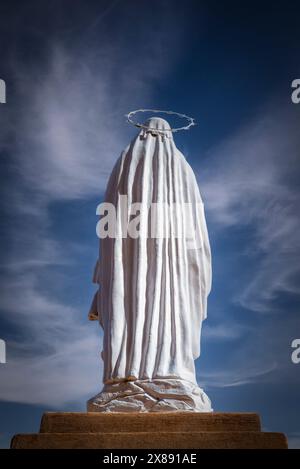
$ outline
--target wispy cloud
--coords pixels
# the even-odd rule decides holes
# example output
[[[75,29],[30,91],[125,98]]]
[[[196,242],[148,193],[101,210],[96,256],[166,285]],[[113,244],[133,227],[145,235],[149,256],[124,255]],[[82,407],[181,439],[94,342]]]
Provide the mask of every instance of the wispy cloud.
[[[263,382],[267,378],[269,374],[276,370],[277,366],[275,362],[267,366],[260,364],[256,367],[251,367],[248,363],[246,368],[242,363],[239,367],[233,366],[228,369],[218,371],[214,370],[210,372],[205,372],[199,373],[198,380],[205,388],[211,388],[215,387],[220,388],[241,386],[252,383],[257,382]]]
[[[96,391],[100,387],[101,365],[100,355],[101,343],[99,329],[87,323],[82,324],[82,312],[71,305],[62,302],[47,294],[38,280],[37,266],[29,270],[18,265],[18,274],[14,269],[11,275],[6,274],[2,287],[1,307],[5,314],[5,319],[14,327],[17,334],[15,339],[7,341],[7,364],[1,367],[0,400],[46,405],[59,407],[70,401],[80,400],[90,392]]]
[[[224,321],[224,316],[223,314],[222,324],[214,324],[216,325],[204,324],[202,331],[202,337],[211,341],[221,341],[219,340],[229,341],[234,340],[240,338],[244,334],[249,331],[247,327],[240,325],[235,322],[231,322],[229,323]]]
[[[19,62],[14,63],[15,70],[18,112],[14,119],[6,120],[7,135],[13,129],[17,134],[16,162],[21,179],[32,190],[37,190],[48,199],[73,199],[98,195],[103,191],[114,162],[125,146],[134,129],[126,124],[124,114],[136,107],[150,104],[154,85],[167,73],[175,58],[177,52],[174,47],[180,35],[180,29],[175,32],[172,26],[174,21],[179,21],[168,11],[163,6],[155,27],[150,21],[145,29],[136,23],[135,27],[137,40],[133,48],[131,43],[124,43],[121,29],[117,35],[106,36],[105,31],[92,40],[89,35],[85,46],[77,42],[73,47],[57,41],[52,43],[47,56],[35,66],[28,67]],[[168,19],[167,27],[165,21],[166,15]]]
[[[223,315],[210,310],[209,318],[214,317],[213,325],[204,326],[203,331],[209,341],[222,342],[227,351],[226,359],[208,372],[202,369],[199,373],[199,381],[209,387],[230,387],[262,382],[267,383],[278,382],[284,377],[286,382],[296,383],[297,378],[290,364],[290,333],[296,328],[297,316],[287,313],[282,302],[276,301],[281,294],[299,294],[299,284],[297,280],[300,270],[300,239],[298,234],[300,230],[299,206],[300,193],[297,181],[299,176],[300,136],[298,129],[298,115],[294,108],[274,104],[263,111],[244,127],[239,129],[225,141],[210,150],[205,167],[198,174],[210,223],[210,231],[213,235],[216,247],[213,255],[217,263],[222,263],[222,272],[226,274],[226,264],[231,264],[230,270],[232,277],[226,278],[225,284],[230,288]],[[235,306],[235,313],[241,305],[246,311],[271,314],[277,313],[273,319],[268,315],[245,317],[230,313],[231,306]],[[233,237],[230,244],[231,259],[224,255],[224,245],[218,253],[218,240],[224,240],[224,232]],[[227,345],[240,338],[238,350]],[[238,239],[238,244],[234,248],[234,239]],[[213,290],[217,299],[218,292]]]
[[[147,27],[135,26],[137,44],[125,44],[121,29],[117,35],[98,34],[103,17],[102,13],[87,31],[89,35],[86,45],[82,36],[74,45],[67,41],[49,41],[48,55],[33,66],[10,57],[15,79],[15,102],[11,101],[1,125],[0,150],[8,154],[12,177],[5,184],[5,209],[9,215],[7,228],[11,247],[1,262],[1,296],[0,305],[3,319],[13,331],[8,342],[8,363],[1,368],[0,399],[5,400],[59,407],[68,402],[81,401],[86,396],[99,391],[101,384],[101,336],[99,328],[83,320],[87,312],[82,311],[70,295],[66,294],[63,299],[56,297],[52,286],[58,274],[62,284],[67,283],[67,266],[80,270],[79,248],[74,240],[69,239],[67,245],[52,228],[51,204],[101,197],[109,174],[117,158],[132,136],[134,129],[126,125],[124,114],[135,107],[150,106],[153,87],[169,69],[176,54],[173,46],[177,41],[179,33],[171,26],[172,15],[163,7],[155,25],[150,22]],[[95,259],[98,252],[91,253],[91,246],[81,246]],[[164,20],[167,14],[170,30]]]
[[[248,231],[247,244],[242,253],[246,267],[246,258],[257,260],[254,272],[249,266],[249,274],[245,284],[240,286],[240,290],[236,295],[235,300],[246,308],[256,311],[267,312],[277,310],[275,302],[277,295],[283,292],[299,293],[299,288],[295,281],[300,269],[299,257],[300,239],[298,235],[300,228],[299,210],[300,194],[296,181],[299,174],[298,164],[300,148],[300,135],[298,131],[298,116],[292,107],[284,108],[278,103],[277,110],[274,106],[243,129],[239,130],[225,142],[209,152],[209,167],[200,174],[202,189],[205,196],[206,205],[216,228],[246,227]]]

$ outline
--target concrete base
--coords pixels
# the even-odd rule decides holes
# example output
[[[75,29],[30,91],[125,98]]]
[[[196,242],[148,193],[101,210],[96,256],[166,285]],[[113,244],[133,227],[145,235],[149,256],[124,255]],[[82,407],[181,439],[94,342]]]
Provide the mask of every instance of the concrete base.
[[[287,448],[287,441],[284,435],[280,433],[261,433],[259,415],[252,413],[202,413],[180,412],[165,412],[157,413],[44,413],[39,434],[15,435],[10,446],[17,449],[71,449],[75,448],[90,449],[217,449],[259,448],[264,449]]]

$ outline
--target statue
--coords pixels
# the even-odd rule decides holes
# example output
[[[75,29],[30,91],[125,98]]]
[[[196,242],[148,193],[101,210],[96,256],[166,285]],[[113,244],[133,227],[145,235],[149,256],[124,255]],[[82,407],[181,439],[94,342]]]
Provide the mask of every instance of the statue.
[[[88,410],[98,412],[130,412],[188,411],[205,412],[212,411],[209,398],[196,382],[194,361],[200,354],[201,325],[207,314],[207,299],[211,286],[211,255],[203,205],[194,173],[184,157],[176,147],[173,138],[173,130],[165,119],[154,117],[141,124],[139,133],[121,155],[112,172],[106,189],[105,206],[112,205],[116,216],[113,237],[110,230],[100,241],[100,255],[95,268],[93,281],[99,285],[89,312],[89,319],[99,321],[103,329],[103,350],[101,355],[104,363],[103,381],[104,387],[100,393],[88,401]],[[130,222],[135,214],[134,224],[140,236],[132,235],[124,232],[123,222]],[[154,215],[149,213],[149,206],[155,206]],[[142,207],[137,212],[136,203]]]
[[[193,171],[175,145],[172,133],[179,129],[171,129],[168,122],[160,118],[151,118],[143,124],[134,124],[142,130],[125,150],[117,162],[109,180],[104,203],[98,206],[97,212],[101,217],[96,229],[100,239],[100,258],[95,267],[94,280],[99,286],[92,303],[89,314],[90,319],[99,321],[103,329],[103,390],[87,402],[87,412],[48,412],[43,415],[40,432],[36,434],[19,434],[14,436],[11,443],[13,449],[132,449],[174,449],[187,448],[220,449],[287,449],[287,439],[282,433],[262,433],[259,415],[252,413],[213,413],[209,398],[197,384],[194,361],[200,354],[201,325],[207,314],[207,298],[211,285],[211,266],[210,249],[202,201]],[[211,412],[206,416],[200,412]]]

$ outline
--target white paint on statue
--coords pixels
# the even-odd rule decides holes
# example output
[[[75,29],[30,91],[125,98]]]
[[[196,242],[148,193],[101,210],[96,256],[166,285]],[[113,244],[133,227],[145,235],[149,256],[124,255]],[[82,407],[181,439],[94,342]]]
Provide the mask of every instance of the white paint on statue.
[[[194,360],[200,356],[200,338],[202,321],[207,317],[207,299],[211,286],[211,255],[203,205],[194,173],[184,157],[176,147],[169,124],[161,118],[152,118],[147,121],[148,127],[157,129],[159,133],[147,132],[144,128],[125,150],[117,162],[108,183],[105,202],[114,205],[116,212],[116,223],[122,226],[122,220],[130,220],[130,212],[120,203],[122,195],[127,197],[129,205],[140,202],[148,207],[153,203],[166,204],[186,204],[190,219],[194,219],[197,243],[191,247],[188,242],[190,235],[185,219],[176,211],[171,211],[167,217],[160,211],[157,225],[158,235],[162,228],[172,234],[175,226],[184,235],[178,238],[171,235],[167,237],[153,236],[147,211],[142,211],[139,218],[139,229],[150,236],[105,238],[100,240],[100,258],[96,265],[93,280],[100,285],[93,301],[89,315],[90,319],[98,319],[103,329],[104,335],[102,357],[104,362],[103,391],[88,402],[88,411],[157,411],[174,410],[211,411],[210,400],[196,382]]]

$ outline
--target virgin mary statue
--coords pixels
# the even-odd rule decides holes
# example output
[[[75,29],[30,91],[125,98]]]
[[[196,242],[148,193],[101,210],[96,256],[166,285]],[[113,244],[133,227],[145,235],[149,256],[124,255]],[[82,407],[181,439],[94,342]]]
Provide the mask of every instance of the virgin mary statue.
[[[168,122],[160,118],[150,118],[141,128],[138,134],[121,155],[112,172],[107,187],[103,212],[103,227],[108,225],[106,217],[111,206],[115,215],[114,230],[108,229],[100,241],[100,255],[95,268],[93,280],[99,287],[91,306],[89,318],[98,320],[103,329],[103,389],[99,394],[88,401],[88,411],[115,412],[139,411],[143,412],[172,411],[188,411],[207,412],[212,410],[209,398],[197,384],[194,362],[200,355],[200,338],[202,321],[207,317],[207,299],[211,286],[211,255],[203,205],[194,173],[181,152],[175,146],[172,130]]]

